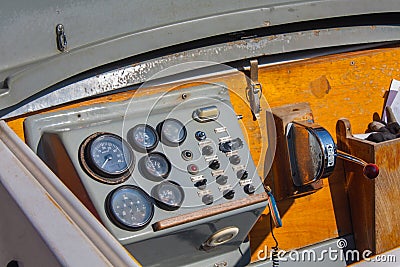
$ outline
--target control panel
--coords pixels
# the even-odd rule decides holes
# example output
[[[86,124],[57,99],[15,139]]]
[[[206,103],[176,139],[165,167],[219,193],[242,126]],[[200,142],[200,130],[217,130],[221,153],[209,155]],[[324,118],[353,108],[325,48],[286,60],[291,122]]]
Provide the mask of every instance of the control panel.
[[[161,249],[166,253],[173,253],[174,249],[196,256],[199,261],[206,261],[213,257],[212,250],[218,251],[215,255],[236,250],[243,244],[249,231],[265,207],[267,198],[234,111],[230,103],[228,90],[222,83],[194,87],[132,99],[128,101],[103,104],[52,113],[37,115],[27,118],[24,125],[27,142],[60,178],[64,179],[61,169],[69,162],[88,195],[103,224],[143,264],[149,265],[162,262],[163,251],[156,258],[145,251],[148,246]],[[176,264],[183,264],[187,260],[176,254]],[[194,241],[182,240],[189,234],[198,236]],[[166,239],[171,244],[166,248]],[[171,259],[171,255],[164,256]]]

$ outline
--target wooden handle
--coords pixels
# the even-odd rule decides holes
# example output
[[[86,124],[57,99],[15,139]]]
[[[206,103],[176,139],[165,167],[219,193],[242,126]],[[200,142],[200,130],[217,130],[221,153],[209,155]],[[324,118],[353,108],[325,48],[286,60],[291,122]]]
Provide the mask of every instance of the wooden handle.
[[[154,231],[157,231],[166,229],[186,223],[192,222],[198,220],[219,214],[248,206],[262,202],[267,200],[268,196],[266,192],[262,192],[264,193],[249,196],[243,199],[236,200],[234,201],[230,201],[226,203],[220,204],[200,210],[186,214],[177,216],[171,218],[165,219],[155,223],[153,226]]]

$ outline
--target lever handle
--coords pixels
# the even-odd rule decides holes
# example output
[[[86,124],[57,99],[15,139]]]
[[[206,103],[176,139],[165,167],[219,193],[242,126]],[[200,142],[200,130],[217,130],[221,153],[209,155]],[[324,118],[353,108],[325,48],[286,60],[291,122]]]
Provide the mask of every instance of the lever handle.
[[[379,168],[376,164],[370,163],[368,163],[363,160],[359,158],[342,151],[338,150],[337,151],[337,157],[347,161],[355,163],[363,167],[363,174],[366,178],[372,179],[376,178],[379,174]]]

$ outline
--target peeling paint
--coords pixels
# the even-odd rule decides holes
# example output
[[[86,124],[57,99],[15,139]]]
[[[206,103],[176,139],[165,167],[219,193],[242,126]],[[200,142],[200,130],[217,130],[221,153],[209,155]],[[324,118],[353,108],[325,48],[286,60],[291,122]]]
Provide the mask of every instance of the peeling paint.
[[[265,55],[277,54],[302,50],[348,44],[358,44],[361,42],[371,42],[371,36],[375,36],[373,41],[386,41],[395,39],[396,33],[391,27],[387,27],[377,26],[373,29],[369,26],[362,26],[358,27],[326,29],[282,34],[241,40],[199,48],[169,55],[134,64],[92,77],[86,79],[59,89],[51,93],[33,101],[2,118],[20,115],[28,111],[26,110],[34,111],[75,100],[130,86],[144,82],[157,75],[158,79],[164,77],[159,75],[160,71],[164,70],[182,63],[197,61],[207,61],[220,63]],[[379,40],[376,40],[376,33],[382,34]],[[265,23],[271,25],[271,23],[268,19]],[[375,35],[371,34],[372,29]],[[321,38],[314,38],[317,36]]]

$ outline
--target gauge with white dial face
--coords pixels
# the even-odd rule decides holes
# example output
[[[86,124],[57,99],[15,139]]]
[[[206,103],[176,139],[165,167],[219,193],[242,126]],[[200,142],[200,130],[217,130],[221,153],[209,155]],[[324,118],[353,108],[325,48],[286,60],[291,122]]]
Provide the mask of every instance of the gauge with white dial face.
[[[180,121],[175,119],[169,118],[160,123],[157,127],[157,128],[159,132],[161,142],[169,146],[178,146],[182,144],[186,138],[187,134],[186,128],[185,127]]]
[[[134,156],[131,148],[127,142],[117,135],[109,133],[95,133],[87,138],[81,145],[79,153],[81,164],[87,173],[92,177],[103,182],[112,183],[112,184],[121,182],[127,179],[133,168],[134,160]]]
[[[167,178],[170,172],[171,168],[171,164],[165,155],[161,153],[155,152],[153,152],[143,157],[139,164],[141,169],[143,173],[146,178],[159,180]]]
[[[139,124],[134,127],[128,131],[128,140],[134,149],[140,152],[148,152],[152,150],[157,146],[158,142],[158,136],[154,128],[149,125],[145,124]]]
[[[146,226],[152,219],[154,212],[154,206],[149,196],[140,188],[135,186],[123,186],[116,189],[109,194],[106,200],[106,211],[112,222],[121,228],[128,230],[138,230]]]
[[[165,181],[155,186],[152,190],[152,195],[153,197],[156,201],[158,206],[164,209],[169,210],[173,210],[178,209],[181,205],[184,199],[184,192],[181,186],[178,184],[174,182],[170,181]]]

